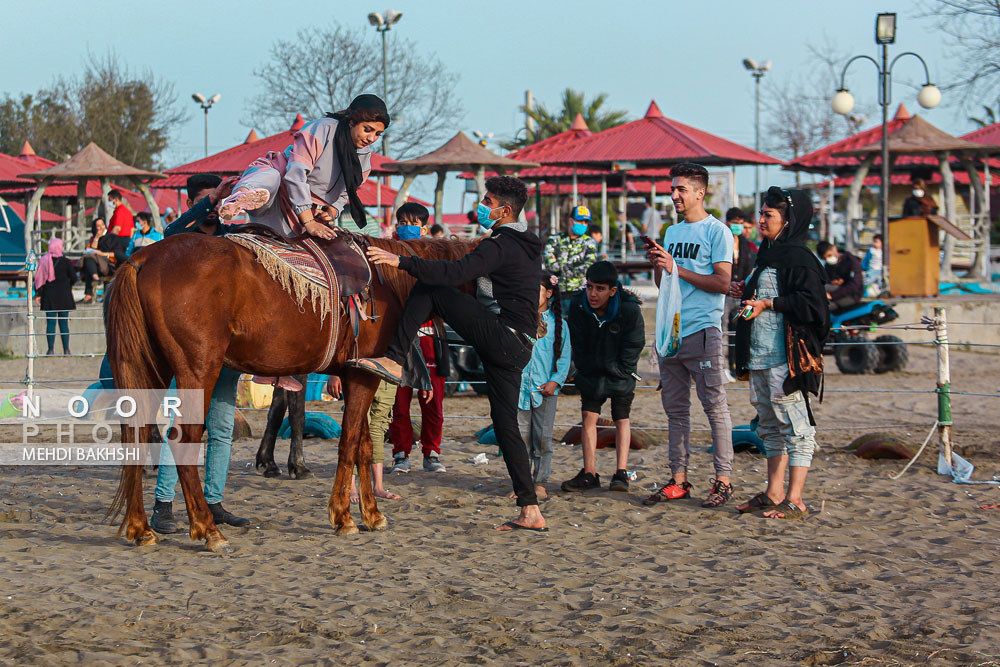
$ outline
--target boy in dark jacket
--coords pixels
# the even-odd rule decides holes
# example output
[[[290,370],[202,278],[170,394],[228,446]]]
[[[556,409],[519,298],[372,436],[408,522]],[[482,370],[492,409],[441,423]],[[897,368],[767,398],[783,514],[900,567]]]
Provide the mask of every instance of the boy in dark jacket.
[[[561,484],[564,491],[583,491],[601,486],[596,469],[597,422],[603,403],[610,398],[612,419],[616,429],[617,466],[609,487],[612,491],[628,492],[629,488],[627,465],[630,442],[630,410],[634,395],[637,364],[645,339],[643,318],[638,297],[622,289],[615,266],[605,260],[594,264],[586,271],[586,289],[572,300],[568,318],[573,361],[576,367],[575,383],[581,394],[582,412],[582,442],[584,467],[574,478]]]

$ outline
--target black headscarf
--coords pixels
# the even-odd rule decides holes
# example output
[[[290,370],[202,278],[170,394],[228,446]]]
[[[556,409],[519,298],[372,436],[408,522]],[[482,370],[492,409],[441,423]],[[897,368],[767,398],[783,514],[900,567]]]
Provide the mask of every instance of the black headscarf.
[[[765,268],[786,269],[797,267],[821,272],[822,268],[815,256],[805,243],[813,213],[813,209],[810,197],[802,191],[788,191],[772,185],[768,190],[764,198],[766,204],[769,200],[775,204],[783,201],[788,204],[787,215],[787,225],[774,242],[764,239],[760,244],[754,271],[744,287],[744,298],[749,299],[755,292],[760,275]]]
[[[334,142],[342,172],[349,201],[352,216],[358,226],[362,228],[367,225],[367,216],[357,191],[363,181],[363,174],[357,149],[351,135],[352,118],[358,112],[367,111],[375,113],[379,122],[383,122],[388,128],[389,116],[385,103],[377,95],[364,94],[355,98],[347,109],[326,115],[338,120],[338,126],[335,133]]]

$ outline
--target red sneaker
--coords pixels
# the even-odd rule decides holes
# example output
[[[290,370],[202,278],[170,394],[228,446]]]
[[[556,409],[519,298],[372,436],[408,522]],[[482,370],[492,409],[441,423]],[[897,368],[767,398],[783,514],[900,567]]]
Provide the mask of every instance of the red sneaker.
[[[654,505],[663,502],[671,501],[680,499],[689,498],[693,486],[686,481],[678,485],[672,477],[665,486],[646,498],[642,503],[646,505]]]

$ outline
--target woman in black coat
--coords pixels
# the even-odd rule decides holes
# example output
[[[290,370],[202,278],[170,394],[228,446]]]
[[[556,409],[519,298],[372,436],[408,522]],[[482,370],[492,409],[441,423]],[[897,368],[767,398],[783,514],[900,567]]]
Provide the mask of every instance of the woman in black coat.
[[[68,311],[76,309],[71,286],[77,281],[77,274],[71,263],[63,254],[63,240],[54,237],[49,243],[49,252],[41,257],[35,278],[36,302],[46,314],[47,355],[54,354],[55,331],[58,324],[64,354],[70,354],[69,341]]]

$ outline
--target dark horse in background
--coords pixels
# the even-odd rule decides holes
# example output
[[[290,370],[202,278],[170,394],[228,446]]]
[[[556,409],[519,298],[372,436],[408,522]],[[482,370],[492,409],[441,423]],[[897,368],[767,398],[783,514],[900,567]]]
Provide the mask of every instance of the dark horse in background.
[[[350,534],[359,531],[350,513],[349,497],[352,469],[358,465],[362,521],[369,530],[382,530],[389,524],[379,510],[372,489],[371,470],[372,446],[366,417],[379,381],[375,375],[343,365],[351,358],[380,356],[388,347],[415,279],[397,269],[381,267],[384,283],[375,277],[370,286],[379,318],[362,321],[357,339],[341,307],[323,320],[306,303],[301,309],[292,296],[257,262],[253,252],[222,237],[180,234],[142,249],[117,270],[108,300],[106,322],[108,355],[117,389],[166,389],[174,376],[178,390],[203,389],[205,412],[222,365],[242,372],[266,376],[296,375],[314,372],[339,375],[343,380],[345,403],[336,474],[328,506],[329,519],[337,534]],[[118,532],[139,546],[158,542],[148,523],[143,502],[143,466],[125,464],[108,516],[126,513]],[[203,493],[197,465],[177,465],[193,540],[205,540],[208,550],[228,553],[230,546],[214,522]],[[454,261],[471,252],[474,242],[439,239],[421,239],[406,242],[369,238],[368,243],[401,255],[415,255],[426,259]],[[341,318],[333,363],[320,369],[334,317]],[[180,443],[200,443],[204,424],[182,424]],[[139,427],[139,442],[150,442],[150,425]],[[123,441],[134,442],[133,427],[123,426]]]
[[[312,473],[305,464],[303,446],[305,419],[305,390],[308,379],[308,375],[298,375],[293,378],[302,384],[303,390],[291,392],[275,385],[269,409],[264,433],[256,455],[255,467],[266,477],[272,478],[280,476],[281,472],[274,459],[274,450],[277,438],[287,410],[290,429],[290,441],[287,465],[289,477],[293,479],[304,479],[312,477]]]

